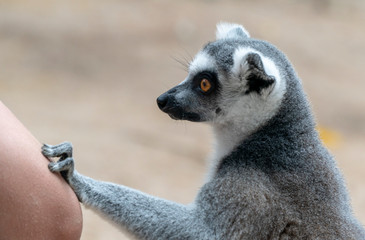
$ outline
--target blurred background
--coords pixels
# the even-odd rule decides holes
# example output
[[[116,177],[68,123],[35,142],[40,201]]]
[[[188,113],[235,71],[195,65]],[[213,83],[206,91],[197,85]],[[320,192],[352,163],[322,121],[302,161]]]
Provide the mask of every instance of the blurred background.
[[[185,78],[186,73],[179,61],[190,61],[203,44],[214,39],[216,23],[223,20],[243,24],[253,37],[268,40],[286,53],[302,79],[320,127],[323,139],[336,158],[345,176],[351,196],[355,214],[365,224],[365,30],[365,3],[360,0],[337,1],[333,0],[223,1],[190,1],[82,0],[1,0],[0,5],[0,98],[41,142],[56,144],[65,140],[72,141],[75,147],[75,156],[78,171],[94,178],[123,184],[157,196],[182,203],[191,202],[203,181],[207,157],[211,149],[211,132],[207,125],[172,120],[157,108],[155,98]],[[84,209],[84,227],[82,240],[108,239],[129,239],[126,235],[88,209]]]

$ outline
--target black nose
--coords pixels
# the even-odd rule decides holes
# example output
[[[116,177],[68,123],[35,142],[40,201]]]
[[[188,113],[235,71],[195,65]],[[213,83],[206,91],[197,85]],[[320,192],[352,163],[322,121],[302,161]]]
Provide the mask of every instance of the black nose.
[[[161,110],[162,110],[166,107],[168,100],[168,94],[164,93],[166,94],[163,94],[157,98],[157,102],[158,106],[160,109]]]

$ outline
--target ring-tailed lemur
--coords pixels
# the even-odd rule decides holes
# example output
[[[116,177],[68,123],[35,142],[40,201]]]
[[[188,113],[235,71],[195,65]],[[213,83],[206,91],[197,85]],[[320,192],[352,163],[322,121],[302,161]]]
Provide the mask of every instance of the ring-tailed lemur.
[[[243,27],[235,24],[222,23],[217,26],[216,41],[206,44],[190,64],[187,78],[180,84],[158,97],[157,102],[160,109],[174,119],[210,123],[214,129],[216,141],[216,147],[210,170],[209,178],[199,192],[194,202],[189,205],[182,205],[154,197],[124,186],[94,180],[80,174],[75,170],[71,144],[65,143],[55,146],[43,145],[43,154],[48,157],[61,157],[58,162],[49,164],[50,171],[60,172],[73,189],[82,203],[102,213],[140,239],[365,239],[365,230],[352,214],[346,187],[333,159],[322,144],[315,129],[315,124],[299,79],[290,63],[282,53],[269,43],[251,38]]]

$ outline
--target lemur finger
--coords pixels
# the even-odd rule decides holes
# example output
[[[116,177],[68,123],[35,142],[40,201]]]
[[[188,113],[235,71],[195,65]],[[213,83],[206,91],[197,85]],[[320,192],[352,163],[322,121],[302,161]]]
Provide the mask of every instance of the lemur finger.
[[[65,142],[58,145],[54,145],[44,144],[42,147],[42,154],[47,157],[61,157],[62,160],[72,156],[72,152],[73,148],[72,149],[72,144],[68,142]]]
[[[74,162],[73,158],[69,157],[61,161],[56,162],[52,162],[48,164],[48,167],[50,171],[55,172],[59,172],[63,171],[72,172],[74,169]]]

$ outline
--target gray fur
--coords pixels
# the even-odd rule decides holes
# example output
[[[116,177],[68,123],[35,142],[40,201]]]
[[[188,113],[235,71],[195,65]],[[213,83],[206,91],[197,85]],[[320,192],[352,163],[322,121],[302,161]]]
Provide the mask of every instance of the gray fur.
[[[55,146],[43,145],[43,154],[48,157],[61,157],[60,161],[48,165],[51,171],[60,172],[69,183],[82,203],[101,213],[121,226],[140,239],[365,239],[365,230],[352,213],[348,195],[343,179],[332,157],[322,144],[315,129],[315,124],[310,108],[299,79],[289,62],[283,54],[269,43],[253,39],[237,25],[226,25],[223,32],[217,32],[218,40],[208,44],[201,50],[200,57],[192,65],[190,73],[184,82],[159,97],[158,104],[161,109],[175,119],[210,122],[216,134],[217,144],[209,178],[199,192],[194,202],[187,206],[156,198],[123,186],[94,180],[78,173],[74,168],[71,144],[65,143]],[[207,78],[213,83],[213,90],[204,94],[199,87],[199,80]],[[268,68],[272,67],[265,58],[272,60],[280,75],[269,75]],[[239,47],[247,48],[251,55],[247,54],[237,55]],[[248,91],[250,86],[258,87],[259,91]],[[210,71],[207,75],[204,70]]]

